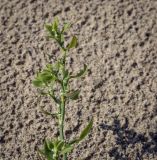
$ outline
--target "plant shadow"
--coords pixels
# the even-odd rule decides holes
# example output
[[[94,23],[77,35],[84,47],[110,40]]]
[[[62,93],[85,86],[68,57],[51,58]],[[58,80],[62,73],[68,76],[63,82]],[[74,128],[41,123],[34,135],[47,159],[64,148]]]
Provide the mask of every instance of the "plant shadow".
[[[108,155],[116,160],[132,160],[133,158],[134,157],[129,157],[129,155],[127,152],[128,147],[134,148],[135,152],[134,155],[135,155],[134,159],[137,160],[143,160],[143,156],[149,156],[150,153],[153,158],[157,157],[157,132],[153,133],[154,132],[149,132],[148,136],[146,136],[143,134],[138,133],[134,130],[132,129],[128,129],[128,120],[129,119],[125,118],[125,122],[122,126],[120,123],[120,119],[119,121],[117,118],[115,118],[112,125],[108,125],[104,123],[102,123],[100,124],[100,128],[104,130],[109,131],[109,130],[113,131],[113,135],[115,136],[116,144],[109,152]],[[138,144],[141,146],[141,150],[135,149]]]

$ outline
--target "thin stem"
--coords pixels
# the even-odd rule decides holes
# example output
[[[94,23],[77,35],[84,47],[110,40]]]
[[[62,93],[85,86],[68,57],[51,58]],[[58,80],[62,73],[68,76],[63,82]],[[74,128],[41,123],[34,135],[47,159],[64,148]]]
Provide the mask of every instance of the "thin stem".
[[[61,108],[60,121],[60,139],[63,140],[64,140],[64,124],[65,110],[65,104],[64,95],[62,95],[61,98],[61,103],[60,110]]]
[[[60,136],[61,140],[65,141],[63,140],[65,140],[64,135],[64,125],[65,111],[65,100],[64,93],[61,98],[62,98],[61,101],[61,118],[60,131]],[[67,154],[64,154],[63,157],[64,160],[67,160]]]
[[[65,92],[66,92],[65,88],[64,84],[65,85],[63,81],[62,82],[62,86],[61,84],[62,89],[61,96],[60,111],[60,116],[59,121],[60,127],[59,125],[60,138],[63,142],[65,140],[64,135],[64,126],[65,112],[65,105],[66,101],[65,96]],[[65,71],[65,64],[66,56],[66,52],[64,52],[63,59],[63,75]],[[63,157],[64,160],[67,160],[67,154],[64,154]]]

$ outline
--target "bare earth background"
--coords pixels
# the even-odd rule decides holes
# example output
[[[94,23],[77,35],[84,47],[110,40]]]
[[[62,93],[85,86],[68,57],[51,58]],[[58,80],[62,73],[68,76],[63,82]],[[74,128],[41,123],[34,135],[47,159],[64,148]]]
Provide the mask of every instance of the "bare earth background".
[[[70,32],[77,35],[79,40],[79,46],[69,54],[71,58],[68,58],[68,65],[72,67],[74,71],[78,71],[82,67],[84,63],[88,64],[88,73],[82,82],[79,80],[73,83],[74,88],[82,88],[80,100],[70,103],[67,108],[66,123],[66,137],[70,139],[78,135],[87,123],[90,117],[94,116],[94,126],[88,137],[84,142],[77,146],[68,159],[71,160],[157,160],[157,0],[69,0],[65,1],[57,0],[0,0],[0,101],[0,159],[3,160],[38,160],[37,149],[41,146],[45,137],[53,137],[58,135],[54,120],[47,117],[40,112],[40,107],[50,110],[55,110],[54,104],[48,99],[42,98],[38,95],[37,91],[31,84],[36,72],[43,68],[47,62],[48,58],[47,53],[50,54],[51,62],[55,61],[59,54],[59,51],[54,42],[45,40],[46,34],[44,28],[44,23],[52,21],[56,15],[61,21],[66,20],[75,24]]]

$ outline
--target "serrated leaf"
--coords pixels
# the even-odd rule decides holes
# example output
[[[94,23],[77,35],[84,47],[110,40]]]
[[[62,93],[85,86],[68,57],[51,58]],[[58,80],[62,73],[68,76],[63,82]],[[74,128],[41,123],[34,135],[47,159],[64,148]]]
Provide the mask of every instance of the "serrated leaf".
[[[87,70],[87,66],[88,65],[84,64],[84,68],[80,70],[81,71],[74,76],[69,77],[71,78],[77,78],[83,76]]]
[[[79,139],[79,141],[83,140],[88,134],[90,131],[93,125],[93,120],[92,118],[86,127],[81,133]]]
[[[76,47],[78,42],[77,41],[76,35],[75,37],[74,35],[71,41],[68,45],[67,48],[68,50],[72,48],[75,48]]]
[[[64,146],[66,147],[61,151],[61,154],[65,154],[71,152],[73,150],[73,146],[69,145]]]
[[[67,94],[66,97],[70,98],[70,99],[74,100],[78,99],[80,92],[80,90],[76,90],[72,92]]]

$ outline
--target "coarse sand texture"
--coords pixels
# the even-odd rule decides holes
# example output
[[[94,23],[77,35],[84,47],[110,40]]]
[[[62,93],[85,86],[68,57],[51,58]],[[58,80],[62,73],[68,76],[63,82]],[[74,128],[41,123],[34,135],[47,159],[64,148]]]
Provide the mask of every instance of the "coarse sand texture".
[[[68,160],[157,160],[157,0],[52,0],[0,0],[0,160],[39,160],[37,151],[42,145],[45,137],[56,137],[58,133],[57,127],[55,121],[51,118],[44,115],[40,110],[41,106],[46,110],[54,112],[56,108],[55,105],[49,98],[41,97],[32,83],[36,73],[44,68],[50,58],[53,64],[56,60],[60,53],[55,42],[47,40],[44,25],[53,21],[54,17],[58,17],[61,22],[67,21],[74,24],[70,32],[78,37],[79,44],[77,48],[72,50],[67,58],[67,65],[76,72],[83,68],[83,64],[88,64],[88,72],[82,81],[76,79],[72,84],[74,89],[79,87],[81,90],[80,97],[77,101],[73,101],[68,104],[66,109],[65,126],[65,135],[67,139],[72,139],[80,134],[92,116],[94,121],[92,130],[86,139],[76,147],[70,155]]]

